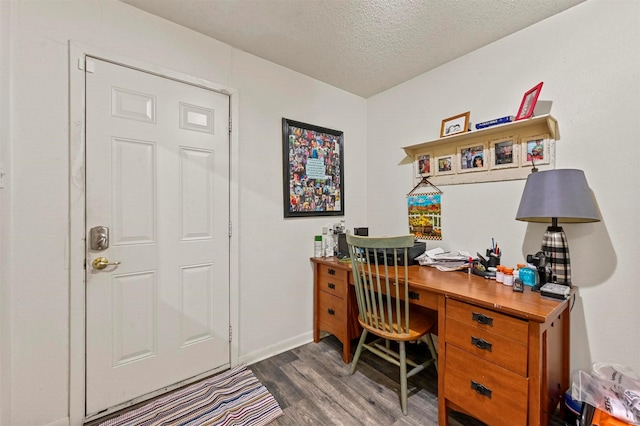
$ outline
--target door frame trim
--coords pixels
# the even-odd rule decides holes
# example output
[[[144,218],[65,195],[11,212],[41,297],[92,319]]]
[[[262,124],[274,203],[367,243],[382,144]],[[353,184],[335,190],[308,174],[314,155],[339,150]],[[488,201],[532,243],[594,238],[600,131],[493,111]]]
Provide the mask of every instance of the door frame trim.
[[[85,183],[85,105],[85,58],[89,56],[228,95],[230,103],[229,111],[233,125],[229,137],[229,217],[234,229],[229,240],[230,281],[229,322],[233,330],[233,338],[230,344],[230,358],[231,368],[239,364],[239,229],[239,186],[238,182],[239,150],[238,138],[239,96],[238,90],[173,70],[134,59],[120,56],[109,51],[70,40],[69,46],[69,232],[67,246],[67,258],[69,277],[69,419],[70,425],[82,425],[85,420],[85,376],[86,372],[85,355],[85,320],[86,316],[85,303]]]

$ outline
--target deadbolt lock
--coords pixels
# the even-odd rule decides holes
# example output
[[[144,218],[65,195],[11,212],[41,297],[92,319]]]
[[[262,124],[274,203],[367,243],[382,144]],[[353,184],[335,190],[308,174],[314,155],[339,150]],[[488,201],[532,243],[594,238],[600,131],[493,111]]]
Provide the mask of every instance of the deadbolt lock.
[[[109,228],[105,226],[96,226],[90,229],[90,248],[93,250],[106,250],[109,246]]]

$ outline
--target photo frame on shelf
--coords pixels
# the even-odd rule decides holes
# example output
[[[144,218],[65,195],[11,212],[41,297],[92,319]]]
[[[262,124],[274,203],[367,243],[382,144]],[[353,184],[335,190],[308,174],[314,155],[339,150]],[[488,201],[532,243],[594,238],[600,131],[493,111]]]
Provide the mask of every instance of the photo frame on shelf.
[[[514,121],[516,121],[529,118],[533,116],[533,113],[544,82],[541,82],[526,92],[523,97],[517,114]]]
[[[343,153],[344,138],[343,132],[283,118],[282,122],[283,134],[283,197],[284,217],[331,216],[339,216],[344,215],[344,191],[343,166],[344,162]]]
[[[432,161],[433,157],[431,153],[426,153],[415,156],[414,164],[414,177],[419,179],[424,176],[428,176],[432,174],[433,167],[432,166]]]
[[[540,135],[524,137],[522,138],[521,149],[522,154],[521,157],[521,165],[543,165],[550,164],[551,159],[550,152],[550,141],[549,136],[545,134],[546,135]]]
[[[441,128],[440,137],[450,136],[461,133],[464,133],[468,131],[469,127],[470,111],[464,113],[444,119],[442,122]]]
[[[510,136],[508,137],[490,141],[490,156],[489,169],[502,169],[506,168],[519,167],[520,164],[519,159],[519,151],[518,136]]]
[[[457,164],[456,168],[458,173],[463,173],[483,171],[487,171],[487,144],[476,143],[472,145],[459,146],[457,150]]]
[[[413,173],[412,180],[415,184],[423,180],[416,173],[418,156],[430,153],[432,175],[427,177],[434,185],[455,185],[488,182],[526,180],[536,165],[538,171],[555,168],[559,133],[558,122],[553,116],[546,114],[516,122],[509,122],[487,129],[463,133],[449,137],[440,138],[436,136],[430,140],[403,147],[406,156],[401,163],[407,167],[406,173]],[[462,157],[466,159],[466,150],[470,150],[471,157],[474,150],[469,148],[482,146],[484,169],[476,172],[464,172],[469,169],[468,163],[462,163]],[[534,164],[530,164],[533,157]]]
[[[456,173],[456,157],[455,153],[450,155],[440,156],[435,159],[434,170],[436,176],[445,175],[450,175]]]

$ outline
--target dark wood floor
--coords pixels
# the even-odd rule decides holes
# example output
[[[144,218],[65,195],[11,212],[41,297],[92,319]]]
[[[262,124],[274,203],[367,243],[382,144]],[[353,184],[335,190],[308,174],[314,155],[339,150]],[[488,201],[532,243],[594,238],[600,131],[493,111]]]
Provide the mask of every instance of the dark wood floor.
[[[402,416],[399,397],[399,368],[367,351],[363,352],[355,374],[350,376],[350,365],[343,363],[341,357],[342,345],[334,336],[327,336],[319,344],[311,343],[254,364],[249,367],[274,396],[286,414],[275,421],[272,425],[297,425],[301,424],[318,425],[437,425],[437,375],[434,365],[408,379],[408,416]],[[455,412],[450,419],[451,426],[483,424]],[[429,356],[426,345],[409,345],[411,354],[424,358]]]
[[[364,425],[437,425],[437,374],[435,368],[431,366],[409,379],[408,416],[402,416],[399,398],[399,368],[365,350],[362,355],[355,374],[350,376],[350,365],[343,363],[341,357],[342,345],[334,336],[328,336],[318,344],[310,343],[249,366],[256,376],[274,396],[284,411],[284,415],[274,421],[271,425],[343,425],[347,426]],[[450,425],[476,426],[483,424],[460,413],[450,413]],[[426,345],[411,345],[409,350],[413,355],[424,358],[429,356]],[[562,421],[555,419],[551,425],[563,425]]]

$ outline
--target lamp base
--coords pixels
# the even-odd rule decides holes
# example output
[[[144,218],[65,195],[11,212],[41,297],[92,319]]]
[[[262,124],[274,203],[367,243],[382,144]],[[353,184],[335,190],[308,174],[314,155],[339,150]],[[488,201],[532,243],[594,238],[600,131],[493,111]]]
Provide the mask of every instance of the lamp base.
[[[551,273],[550,282],[566,285],[571,287],[571,271],[569,249],[567,239],[562,227],[554,226],[549,226],[544,234],[541,249],[545,254],[547,261],[551,266]]]

